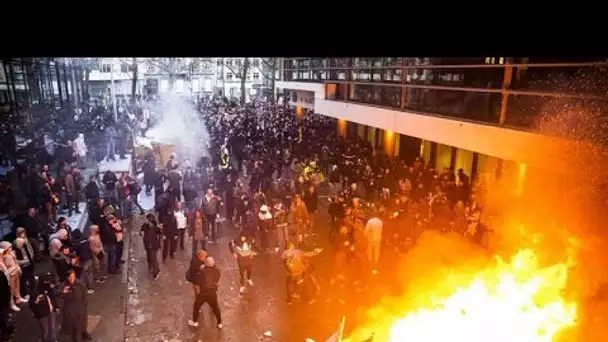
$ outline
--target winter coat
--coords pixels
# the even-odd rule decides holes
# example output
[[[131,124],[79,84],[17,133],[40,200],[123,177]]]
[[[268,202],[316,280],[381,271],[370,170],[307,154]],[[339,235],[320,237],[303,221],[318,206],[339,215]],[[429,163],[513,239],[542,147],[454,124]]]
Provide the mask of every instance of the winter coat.
[[[80,334],[86,332],[87,324],[87,306],[88,302],[87,297],[87,289],[80,281],[76,280],[74,284],[70,284],[64,283],[59,287],[59,291],[63,291],[64,287],[70,286],[71,290],[67,294],[61,293],[63,303],[61,309],[61,316],[62,320],[61,329],[61,333],[66,334],[71,334],[75,331]]]
[[[75,140],[74,140],[72,145],[77,156],[83,158],[86,156],[87,152],[87,148],[86,144],[84,140],[84,136],[81,132]]]

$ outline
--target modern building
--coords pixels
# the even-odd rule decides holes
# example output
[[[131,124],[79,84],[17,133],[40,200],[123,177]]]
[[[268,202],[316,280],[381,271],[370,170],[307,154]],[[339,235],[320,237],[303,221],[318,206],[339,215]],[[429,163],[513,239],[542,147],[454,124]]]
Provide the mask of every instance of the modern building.
[[[186,95],[197,96],[217,93],[229,96],[240,97],[241,87],[240,75],[245,74],[246,80],[245,86],[248,98],[258,93],[264,82],[264,78],[262,73],[261,58],[249,58],[249,66],[247,72],[243,71],[244,58],[137,58],[137,64],[130,58],[99,58],[91,66],[89,77],[90,92],[93,97],[109,99],[112,87],[111,82],[113,77],[115,90],[118,98],[130,98],[132,93],[133,79],[133,66],[136,64],[138,69],[138,78],[136,88],[136,95],[161,94],[170,90]]]
[[[85,81],[86,66],[75,60],[64,58],[8,58],[2,60],[0,64],[0,104],[3,112],[11,112],[18,115],[13,118],[19,118],[25,113],[33,114],[37,111],[42,109],[44,104],[49,104],[58,109],[73,107],[87,97]]]
[[[581,81],[581,75],[604,75],[606,63],[602,61],[543,61],[526,58],[495,57],[473,58],[418,58],[385,57],[381,58],[284,58],[281,63],[281,79],[277,84],[290,104],[297,107],[314,109],[317,113],[337,118],[337,131],[343,135],[358,136],[369,141],[373,147],[408,161],[420,156],[440,171],[445,167],[456,170],[462,168],[466,174],[492,181],[503,181],[518,193],[524,191],[526,182],[539,179],[555,181],[555,190],[568,186],[568,173],[573,170],[573,154],[586,153],[585,158],[593,156],[598,142],[570,139],[567,127],[575,127],[577,122],[568,122],[582,111],[595,111],[589,117],[598,117],[596,108],[607,108],[606,98],[597,93],[601,90],[589,86],[590,77]]]
[[[262,62],[262,58],[253,57],[249,57],[247,70],[245,70],[244,58],[236,57],[228,57],[226,58],[215,58],[216,74],[217,75],[215,88],[216,92],[225,96],[239,98],[241,91],[241,75],[245,75],[246,80],[245,84],[246,94],[246,98],[248,99],[259,94],[264,85],[264,67]]]

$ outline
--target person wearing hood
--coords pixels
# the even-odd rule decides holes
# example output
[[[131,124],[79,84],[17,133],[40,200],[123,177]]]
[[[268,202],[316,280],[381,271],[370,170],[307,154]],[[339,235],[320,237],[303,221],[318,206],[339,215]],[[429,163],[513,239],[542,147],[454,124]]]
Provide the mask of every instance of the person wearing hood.
[[[236,239],[232,240],[229,244],[229,248],[234,258],[236,259],[239,271],[240,279],[240,292],[242,295],[245,291],[245,285],[248,284],[253,287],[253,283],[251,279],[253,267],[253,257],[257,254],[256,250],[255,239],[243,230],[242,230]]]
[[[84,134],[80,133],[79,133],[77,138],[73,140],[72,145],[74,149],[75,154],[77,158],[77,164],[79,168],[84,169],[85,167],[85,163],[88,150],[84,138]]]
[[[59,263],[65,260],[64,256],[61,251],[61,248],[67,243],[69,239],[69,235],[67,229],[59,229],[56,233],[52,234],[49,239],[49,253],[55,267],[56,271],[59,269]]]
[[[30,307],[36,320],[40,326],[42,342],[57,342],[56,320],[56,316],[59,309],[53,282],[53,277],[51,273],[46,273],[40,277],[40,280],[37,285],[35,292],[30,301]]]
[[[2,261],[0,264],[0,269],[7,277],[11,291],[11,309],[14,311],[20,311],[19,307],[15,304],[20,304],[25,303],[29,300],[29,296],[25,297],[22,297],[20,291],[20,285],[21,269],[13,252],[11,243],[3,240],[0,244],[0,252],[2,255]]]
[[[95,285],[93,274],[93,258],[94,256],[88,240],[79,230],[75,230],[73,234],[74,241],[73,248],[78,258],[78,263],[81,270],[80,279],[86,287],[89,294],[94,293]]]
[[[68,270],[67,279],[61,286],[60,292],[63,299],[63,304],[61,308],[61,317],[62,321],[61,328],[61,333],[70,336],[73,342],[78,342],[84,340],[93,340],[87,331],[87,306],[88,302],[87,295],[87,289],[81,282],[77,280],[76,273],[72,270]]]
[[[27,237],[25,229],[21,227],[17,228],[17,237],[14,243],[14,252],[17,262],[21,268],[22,272],[20,286],[21,284],[21,294],[25,296],[31,293],[34,289],[35,284],[34,271],[35,271],[36,255],[35,250]]]
[[[151,275],[156,279],[158,279],[160,275],[160,271],[158,259],[158,252],[161,247],[161,242],[163,238],[162,230],[157,223],[156,218],[152,213],[146,214],[146,222],[142,226],[140,232],[146,253],[148,268]]]
[[[261,246],[263,251],[266,251],[270,248],[275,248],[277,239],[276,234],[276,228],[274,224],[273,216],[270,211],[267,205],[263,204],[260,208],[258,215],[258,229],[260,234],[261,240]]]

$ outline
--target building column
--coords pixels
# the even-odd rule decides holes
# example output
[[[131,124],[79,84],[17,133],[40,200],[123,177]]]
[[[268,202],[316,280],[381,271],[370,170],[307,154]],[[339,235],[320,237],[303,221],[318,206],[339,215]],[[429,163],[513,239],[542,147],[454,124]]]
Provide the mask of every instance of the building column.
[[[506,65],[505,63],[504,72],[502,89],[501,110],[500,108],[499,124],[505,124],[507,117],[507,107],[509,95],[506,91],[510,88],[513,72],[513,67],[511,66],[511,62],[508,58]]]
[[[389,156],[394,156],[395,150],[395,134],[394,132],[389,130],[385,130],[384,133],[384,138],[383,145],[385,153]]]
[[[337,131],[339,136],[344,138],[346,136],[347,128],[347,121],[343,119],[338,119],[337,122]]]
[[[59,93],[59,99],[60,105],[63,109],[63,93],[61,81],[61,77],[60,68],[57,60],[56,62],[55,60],[54,64],[57,81],[57,85]]]

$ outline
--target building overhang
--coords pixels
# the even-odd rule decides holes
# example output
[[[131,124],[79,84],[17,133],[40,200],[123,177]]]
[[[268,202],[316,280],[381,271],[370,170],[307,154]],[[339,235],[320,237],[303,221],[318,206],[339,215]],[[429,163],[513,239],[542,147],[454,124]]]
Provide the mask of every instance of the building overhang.
[[[544,168],[557,169],[573,169],[573,160],[578,159],[593,163],[600,162],[606,156],[606,150],[590,143],[569,140],[511,128],[449,118],[437,115],[383,108],[349,102],[325,100],[325,84],[296,82],[279,82],[277,86],[293,90],[314,92],[314,110],[318,113],[345,120],[451,146],[499,158]]]

